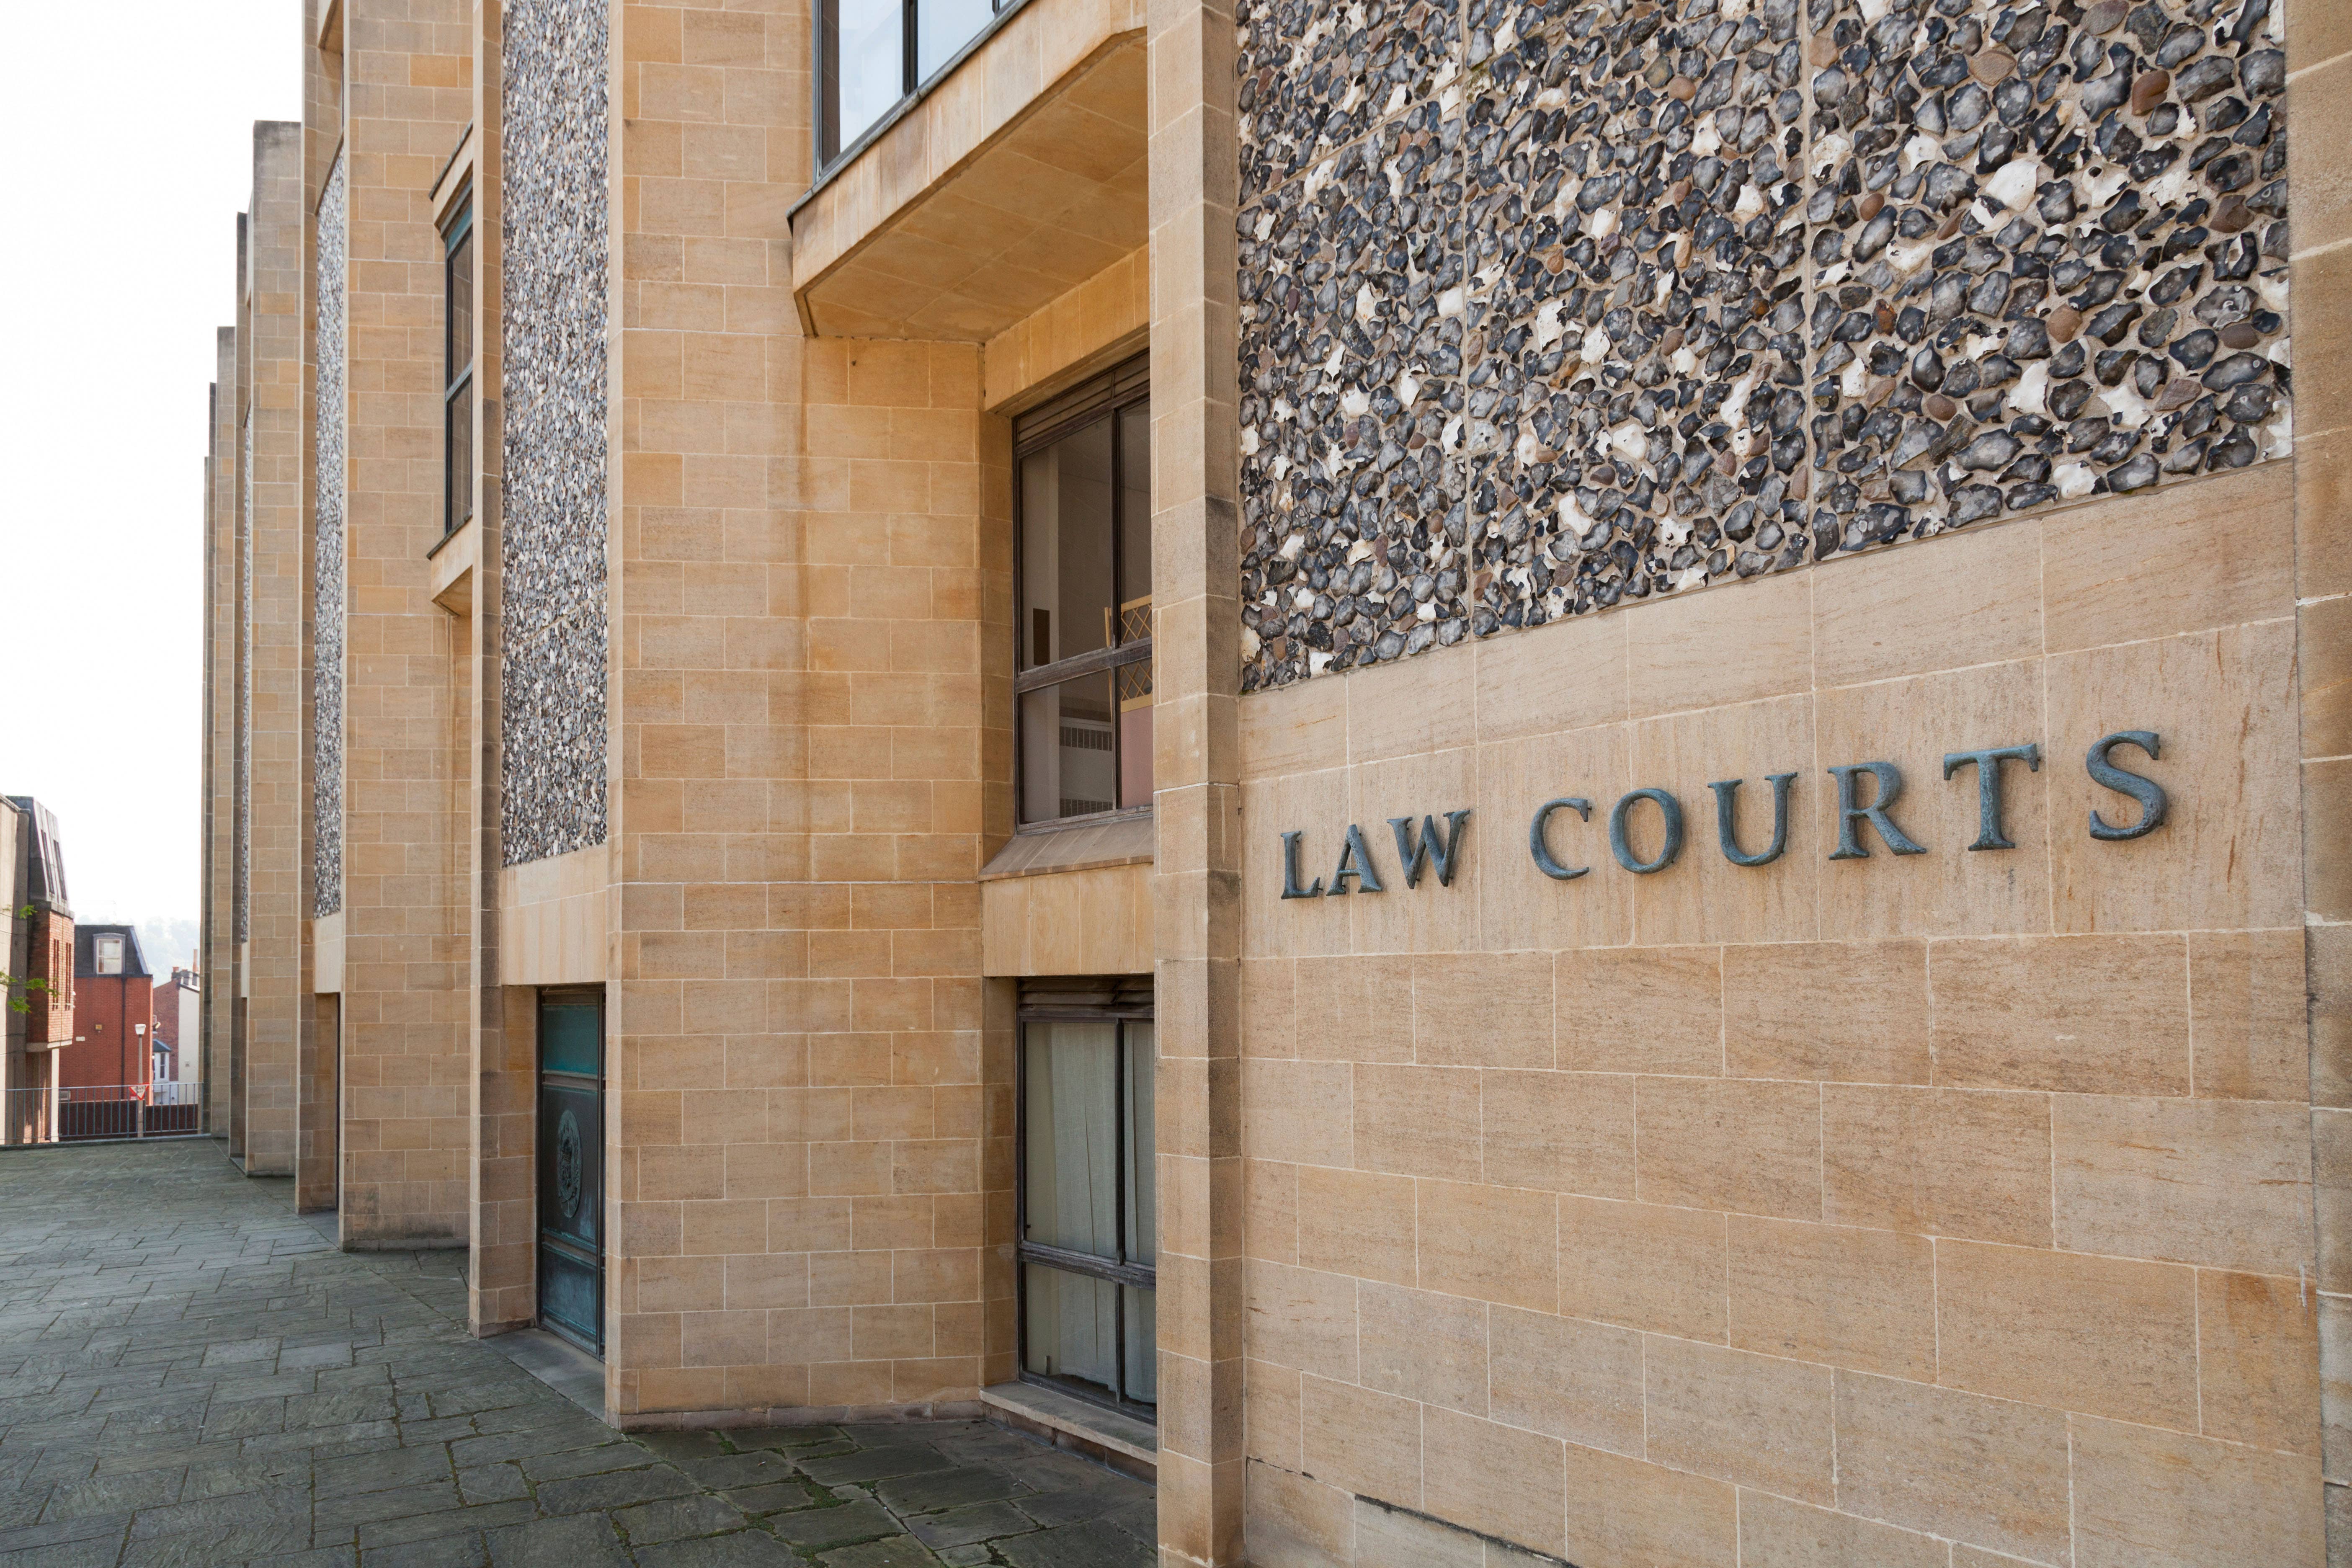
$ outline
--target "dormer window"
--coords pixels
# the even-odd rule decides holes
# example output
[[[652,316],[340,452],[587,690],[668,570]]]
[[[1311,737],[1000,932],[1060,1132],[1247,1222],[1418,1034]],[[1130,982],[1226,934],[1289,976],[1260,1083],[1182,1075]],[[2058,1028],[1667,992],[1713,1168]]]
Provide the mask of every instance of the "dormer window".
[[[93,939],[94,972],[100,975],[121,975],[123,972],[124,942],[120,935],[100,935]]]

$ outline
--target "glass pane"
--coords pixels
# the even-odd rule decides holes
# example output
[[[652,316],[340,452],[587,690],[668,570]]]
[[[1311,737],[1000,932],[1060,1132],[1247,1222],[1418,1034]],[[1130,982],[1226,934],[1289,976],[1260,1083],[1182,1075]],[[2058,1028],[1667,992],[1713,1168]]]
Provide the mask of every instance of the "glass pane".
[[[1120,456],[1119,595],[1124,642],[1150,636],[1151,531],[1150,525],[1149,403],[1124,408],[1118,415]]]
[[[551,1248],[542,1247],[538,1255],[541,1312],[545,1319],[577,1340],[593,1346],[599,1338],[598,1310],[599,1279],[595,1268]]]
[[[472,501],[473,386],[470,381],[446,403],[446,505],[445,514],[445,529],[453,530],[470,517]]]
[[[1123,1285],[1125,1376],[1125,1396],[1137,1403],[1156,1405],[1156,1326],[1155,1292],[1136,1287]]]
[[[1025,1023],[1024,1187],[1025,1240],[1114,1259],[1118,1256],[1116,1022]]]
[[[1153,662],[1148,659],[1117,668],[1113,672],[1118,711],[1118,803],[1122,807],[1151,805],[1153,785]]]
[[[540,1012],[541,1070],[594,1077],[601,1073],[601,1006],[594,1002],[547,1003]]]
[[[1108,1391],[1113,1387],[1118,1345],[1118,1307],[1120,1287],[1112,1282],[1076,1275],[1032,1263],[1024,1267],[1024,1365],[1031,1373],[1085,1380]]]
[[[1109,646],[1112,609],[1112,421],[1106,416],[1022,460],[1020,655],[1022,668],[1034,668]]]
[[[446,383],[454,383],[473,362],[472,255],[473,236],[469,228],[448,255],[446,301],[448,336]]]
[[[541,1142],[538,1168],[538,1223],[542,1234],[562,1237],[590,1255],[596,1251],[601,1230],[602,1100],[596,1090],[541,1085],[537,1133]]]
[[[902,0],[839,0],[834,13],[838,22],[833,36],[838,72],[837,146],[846,147],[906,95]]]
[[[1118,773],[1114,730],[1113,672],[1104,672],[1024,693],[1020,699],[1022,822],[1037,822],[1111,810],[1118,802]]]
[[[993,14],[991,0],[921,0],[918,9],[918,83],[927,79],[987,24]]]
[[[1125,1040],[1122,1094],[1126,1142],[1122,1152],[1125,1173],[1125,1210],[1123,1220],[1128,1259],[1151,1265],[1156,1259],[1156,1197],[1154,1097],[1156,1058],[1154,1026],[1150,1021],[1129,1021],[1124,1024]]]

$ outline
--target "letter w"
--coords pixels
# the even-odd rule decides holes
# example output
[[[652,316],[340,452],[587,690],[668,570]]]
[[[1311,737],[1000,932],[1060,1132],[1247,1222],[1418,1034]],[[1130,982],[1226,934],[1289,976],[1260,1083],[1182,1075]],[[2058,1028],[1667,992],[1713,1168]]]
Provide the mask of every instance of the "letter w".
[[[1395,837],[1407,887],[1415,887],[1425,862],[1434,858],[1440,886],[1450,886],[1455,867],[1461,831],[1472,813],[1466,809],[1446,813],[1447,830],[1441,847],[1435,819],[1426,816],[1423,818],[1420,842],[1416,847],[1410,816],[1388,819]]]

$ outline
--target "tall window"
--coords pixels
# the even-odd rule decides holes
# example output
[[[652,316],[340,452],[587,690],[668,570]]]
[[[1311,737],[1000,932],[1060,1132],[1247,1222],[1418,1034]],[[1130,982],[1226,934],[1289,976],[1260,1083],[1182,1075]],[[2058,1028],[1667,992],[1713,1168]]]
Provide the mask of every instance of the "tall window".
[[[102,935],[94,939],[94,967],[97,973],[102,975],[118,975],[123,973],[124,941],[121,936]]]
[[[446,230],[445,428],[445,533],[453,532],[471,518],[473,507],[474,347],[473,273],[471,209],[467,203]]]
[[[1139,359],[1024,417],[1016,426],[1017,504],[1017,755],[1020,823],[1025,826],[1150,806],[1151,799],[1152,688],[1148,367]]]
[[[940,70],[1000,12],[1017,0],[816,0],[817,44],[820,76],[818,113],[819,166],[828,165],[898,104]]]
[[[1019,1215],[1021,1364],[1024,1381],[1043,1382],[1149,1416],[1156,1404],[1156,1203],[1153,1116],[1154,1036],[1151,980],[1146,977],[1024,981],[1021,1005]]]

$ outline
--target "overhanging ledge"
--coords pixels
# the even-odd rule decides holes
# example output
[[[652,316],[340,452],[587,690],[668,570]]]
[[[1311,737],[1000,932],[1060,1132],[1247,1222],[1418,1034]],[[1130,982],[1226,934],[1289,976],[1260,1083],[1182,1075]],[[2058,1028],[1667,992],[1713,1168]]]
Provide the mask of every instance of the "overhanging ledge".
[[[1145,243],[1146,62],[1142,7],[1133,0],[1031,0],[793,210],[795,300],[804,328],[814,334],[983,342]]]

